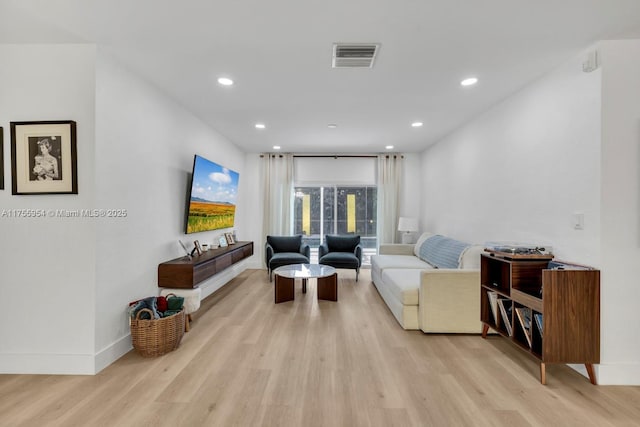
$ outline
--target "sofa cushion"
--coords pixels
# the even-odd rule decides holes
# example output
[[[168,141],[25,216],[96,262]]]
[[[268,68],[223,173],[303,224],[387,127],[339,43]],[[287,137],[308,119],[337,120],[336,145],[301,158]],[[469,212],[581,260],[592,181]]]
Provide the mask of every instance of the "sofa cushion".
[[[353,253],[356,247],[360,242],[361,239],[359,235],[354,236],[332,235],[326,235],[325,237],[327,246],[330,252],[349,252]]]
[[[439,235],[435,235],[426,239],[420,247],[419,254],[419,258],[427,262],[437,268],[458,268],[460,264],[460,259],[462,254],[470,245],[467,243]]]
[[[331,252],[319,258],[319,264],[323,264],[330,265],[336,268],[342,268],[357,269],[360,264],[358,259],[354,253],[346,252]]]
[[[419,295],[419,289],[422,269],[408,269],[402,268],[400,269],[390,268],[382,271],[382,279],[385,285],[392,295],[396,299],[404,305],[418,305]]]
[[[433,267],[429,264],[412,255],[373,255],[371,258],[371,262],[372,276],[382,277],[382,272],[388,268],[399,268],[422,269],[432,269]]]
[[[267,243],[272,246],[275,252],[300,252],[300,249],[302,241],[302,235],[296,235],[294,236],[267,236]]]
[[[308,264],[310,260],[298,252],[280,252],[275,254],[270,260],[270,268],[275,268],[279,266],[295,264]]]

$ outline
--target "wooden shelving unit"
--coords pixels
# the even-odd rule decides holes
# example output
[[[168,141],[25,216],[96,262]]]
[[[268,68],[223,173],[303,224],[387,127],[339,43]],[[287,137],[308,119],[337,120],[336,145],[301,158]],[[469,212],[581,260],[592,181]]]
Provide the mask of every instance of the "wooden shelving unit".
[[[198,256],[179,258],[159,264],[158,269],[158,286],[169,288],[183,288],[190,289],[195,287],[201,282],[242,260],[253,255],[254,250],[252,241],[238,242],[227,247],[212,249]]]
[[[541,384],[546,384],[545,363],[564,363],[585,364],[591,383],[597,384],[592,364],[598,364],[600,360],[600,270],[564,264],[565,269],[548,269],[551,257],[507,257],[493,253],[481,255],[481,320],[483,324],[482,337],[486,338],[489,327],[540,361]],[[511,307],[510,311],[500,309],[500,305]]]

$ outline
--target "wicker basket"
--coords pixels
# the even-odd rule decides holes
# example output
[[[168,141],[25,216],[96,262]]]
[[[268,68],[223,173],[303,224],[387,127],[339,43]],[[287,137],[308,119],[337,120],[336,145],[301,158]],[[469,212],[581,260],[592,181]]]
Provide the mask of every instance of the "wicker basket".
[[[185,315],[183,309],[178,313],[168,317],[157,319],[139,319],[140,314],[146,311],[153,315],[151,310],[145,308],[136,313],[136,317],[131,319],[130,327],[133,346],[140,355],[144,357],[154,357],[162,355],[174,350],[178,347],[184,334],[185,326]]]

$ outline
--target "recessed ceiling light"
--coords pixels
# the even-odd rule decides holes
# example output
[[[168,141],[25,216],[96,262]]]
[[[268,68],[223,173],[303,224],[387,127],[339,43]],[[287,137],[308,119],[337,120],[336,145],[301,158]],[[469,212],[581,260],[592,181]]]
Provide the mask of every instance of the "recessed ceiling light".
[[[280,150],[281,148],[281,146],[276,145],[272,147],[274,148],[272,149],[276,150]]]
[[[421,122],[414,122],[410,125],[413,127],[422,127],[423,125],[423,123]]]
[[[328,128],[329,128],[333,129],[338,127],[338,125],[336,124],[328,124]]]
[[[478,81],[478,79],[474,77],[470,77],[463,80],[462,80],[460,84],[463,86],[471,86],[477,83]]]
[[[233,85],[234,82],[230,78],[222,77],[217,79],[218,83],[224,86],[229,86]]]
[[[388,145],[384,147],[386,148],[384,149],[390,150],[394,148],[394,146],[392,145]]]
[[[266,127],[266,125],[262,123],[257,123],[256,125],[255,123],[255,128],[260,129],[265,129]]]

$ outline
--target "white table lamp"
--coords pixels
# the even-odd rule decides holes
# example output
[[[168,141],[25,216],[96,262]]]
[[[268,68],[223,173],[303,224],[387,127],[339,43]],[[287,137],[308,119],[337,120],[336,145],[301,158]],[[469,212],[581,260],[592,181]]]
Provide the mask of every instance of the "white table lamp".
[[[412,243],[412,233],[418,231],[418,222],[417,218],[407,217],[400,217],[398,223],[398,231],[402,232],[402,244]]]

